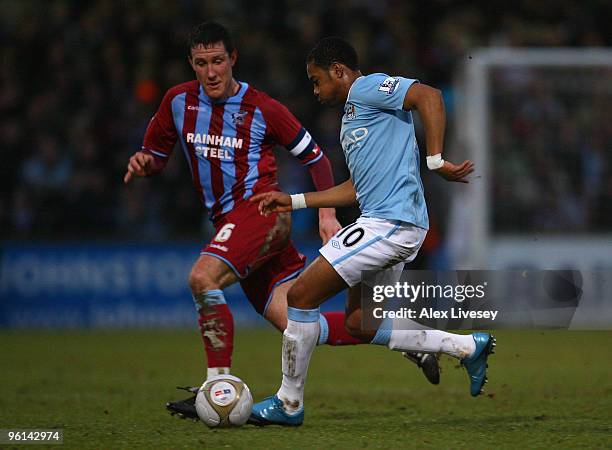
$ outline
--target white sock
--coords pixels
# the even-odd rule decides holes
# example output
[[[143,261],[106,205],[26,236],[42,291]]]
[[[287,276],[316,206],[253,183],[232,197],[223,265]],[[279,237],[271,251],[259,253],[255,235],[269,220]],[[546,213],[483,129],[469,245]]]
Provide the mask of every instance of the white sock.
[[[214,376],[224,374],[230,374],[230,368],[228,367],[208,367],[207,370],[207,379],[208,379]]]
[[[441,352],[462,359],[471,356],[474,352],[476,348],[472,335],[460,335],[437,330],[392,330],[390,336],[388,346],[391,350],[425,352],[428,353],[437,353]]]
[[[282,359],[282,384],[276,395],[284,402],[286,412],[290,414],[299,412],[303,406],[304,386],[310,359],[317,342],[319,334],[319,309],[305,310],[289,307],[287,327],[283,334]]]

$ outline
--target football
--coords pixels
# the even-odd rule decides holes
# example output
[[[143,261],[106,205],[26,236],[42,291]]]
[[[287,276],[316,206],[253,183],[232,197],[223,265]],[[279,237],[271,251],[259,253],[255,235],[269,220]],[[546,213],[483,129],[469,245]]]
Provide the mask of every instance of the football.
[[[195,405],[200,420],[210,427],[227,427],[244,425],[250,416],[253,401],[251,393],[247,385],[242,380],[235,376],[222,374],[212,377],[206,380],[199,390],[196,399]]]

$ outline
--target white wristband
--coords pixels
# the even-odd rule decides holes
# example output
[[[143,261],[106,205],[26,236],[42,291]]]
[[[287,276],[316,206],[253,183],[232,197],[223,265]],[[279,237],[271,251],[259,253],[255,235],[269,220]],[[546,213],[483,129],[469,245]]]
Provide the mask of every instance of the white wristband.
[[[436,170],[440,168],[444,165],[444,161],[442,158],[441,153],[431,156],[427,156],[426,158],[428,170]]]
[[[290,195],[291,199],[292,206],[292,210],[302,209],[307,207],[305,199],[305,195],[302,193],[298,194],[296,194]]]

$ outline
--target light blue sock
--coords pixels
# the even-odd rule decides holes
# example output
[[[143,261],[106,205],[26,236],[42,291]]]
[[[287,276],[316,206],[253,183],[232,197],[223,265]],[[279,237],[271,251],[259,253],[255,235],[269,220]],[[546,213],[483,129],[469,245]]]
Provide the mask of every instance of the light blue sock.
[[[198,294],[193,296],[193,300],[197,311],[208,306],[223,304],[226,304],[226,301],[224,297],[223,291],[219,289],[204,291]]]
[[[380,325],[374,337],[371,342],[371,344],[388,346],[393,329],[392,328],[392,320],[388,319],[383,320]]]
[[[319,323],[320,327],[319,336],[318,340],[317,345],[322,345],[326,343],[328,338],[329,332],[329,327],[326,317],[321,314],[320,313],[319,319]]]
[[[287,307],[287,315],[288,319],[297,322],[307,323],[308,322],[315,322],[319,321],[320,313],[320,308],[310,309],[302,309],[291,307]]]

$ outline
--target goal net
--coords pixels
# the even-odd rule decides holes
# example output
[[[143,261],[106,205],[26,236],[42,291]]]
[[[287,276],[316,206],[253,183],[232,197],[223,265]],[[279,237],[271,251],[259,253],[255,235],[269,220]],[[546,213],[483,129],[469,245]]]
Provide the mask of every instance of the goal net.
[[[505,269],[512,268],[600,270],[612,271],[612,49],[533,49],[487,48],[472,52],[456,81],[456,134],[450,144],[476,163],[475,177],[465,189],[455,189],[449,221],[449,251],[452,268]]]

